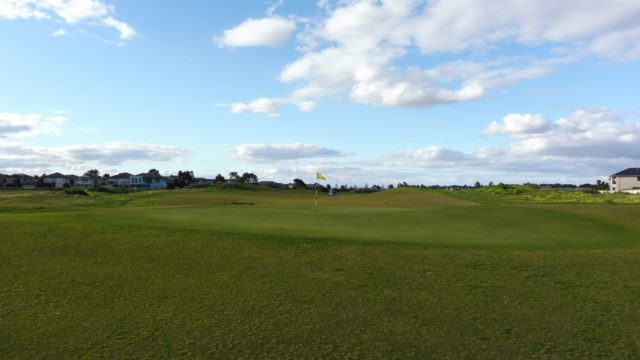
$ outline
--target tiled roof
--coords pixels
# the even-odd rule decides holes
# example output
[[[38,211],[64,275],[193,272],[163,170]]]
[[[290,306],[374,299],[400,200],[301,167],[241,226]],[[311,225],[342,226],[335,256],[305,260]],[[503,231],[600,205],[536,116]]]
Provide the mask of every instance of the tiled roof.
[[[613,176],[640,176],[640,168],[629,168],[625,170],[612,175]]]

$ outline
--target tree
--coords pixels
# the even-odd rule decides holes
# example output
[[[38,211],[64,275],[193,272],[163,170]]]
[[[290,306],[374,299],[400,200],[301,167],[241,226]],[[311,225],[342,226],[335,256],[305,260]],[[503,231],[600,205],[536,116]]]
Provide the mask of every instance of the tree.
[[[389,184],[388,187],[388,189],[394,189],[394,185],[393,184]]]
[[[482,186],[480,182],[478,181],[476,181],[474,185],[474,188],[478,188]]]
[[[229,173],[229,180],[233,182],[238,182],[240,179],[240,175],[239,177],[238,172],[234,171]]]
[[[221,174],[217,174],[217,175],[214,180],[215,183],[223,183],[225,182],[225,178]]]
[[[304,181],[298,178],[297,178],[293,180],[293,184],[295,189],[302,189],[306,188],[306,185]]]
[[[188,170],[184,171],[179,171],[178,174],[178,178],[176,184],[177,187],[182,187],[190,185],[194,180],[194,176],[193,171],[189,171]]]
[[[609,190],[609,183],[601,180],[597,180],[596,185],[594,188],[596,190]]]
[[[96,169],[90,169],[92,170],[88,170],[84,175],[84,176],[93,177],[99,177],[100,172]]]
[[[160,174],[159,170],[158,170],[154,168],[152,169],[150,169],[147,173],[147,174],[155,176],[159,176]]]
[[[240,182],[247,184],[257,184],[258,182],[258,176],[252,173],[247,173],[245,172],[240,178]]]

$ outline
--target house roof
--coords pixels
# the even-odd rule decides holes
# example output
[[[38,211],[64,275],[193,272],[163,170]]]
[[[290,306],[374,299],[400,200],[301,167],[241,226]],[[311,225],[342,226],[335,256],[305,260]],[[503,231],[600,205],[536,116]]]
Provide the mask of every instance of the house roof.
[[[34,177],[26,174],[20,173],[18,174],[14,174],[9,177],[16,178],[31,179]]]
[[[141,173],[136,176],[140,176],[146,178],[165,178],[164,176],[160,175],[151,174],[147,173]]]
[[[58,172],[52,174],[50,174],[45,177],[49,178],[66,178],[66,176],[65,175]]]
[[[134,175],[124,172],[124,173],[120,173],[114,176],[109,177],[111,178],[129,178]]]
[[[629,168],[625,170],[612,175],[610,176],[640,176],[640,168]]]

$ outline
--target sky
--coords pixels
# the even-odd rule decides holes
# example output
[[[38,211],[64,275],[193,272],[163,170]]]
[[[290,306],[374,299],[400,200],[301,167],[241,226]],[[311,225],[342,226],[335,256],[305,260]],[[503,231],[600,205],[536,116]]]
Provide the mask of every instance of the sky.
[[[554,1],[522,0],[393,0],[247,1],[71,0],[0,0],[0,173],[43,174],[57,172],[80,174],[95,168],[102,173],[143,172],[155,167],[166,175],[189,169],[202,178],[231,172],[255,172],[261,180],[314,182],[318,171],[332,184],[363,185],[411,184],[536,183],[593,183],[621,170],[640,165],[640,2],[635,0],[576,0]]]

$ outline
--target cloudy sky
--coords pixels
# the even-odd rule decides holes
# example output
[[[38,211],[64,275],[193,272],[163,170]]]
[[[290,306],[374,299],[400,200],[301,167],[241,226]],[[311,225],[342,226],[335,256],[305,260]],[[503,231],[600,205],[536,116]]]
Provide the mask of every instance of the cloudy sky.
[[[426,184],[553,182],[574,183],[593,182],[621,169],[640,166],[640,2],[636,0],[576,0],[554,1],[522,0],[392,0],[248,1],[0,0],[0,173],[42,174],[57,171],[80,174],[94,167],[104,173],[141,172],[156,167],[166,174],[192,169],[199,177],[234,171],[253,171],[263,180],[290,181],[296,176],[312,183],[317,170],[333,184],[388,184],[403,181]]]

